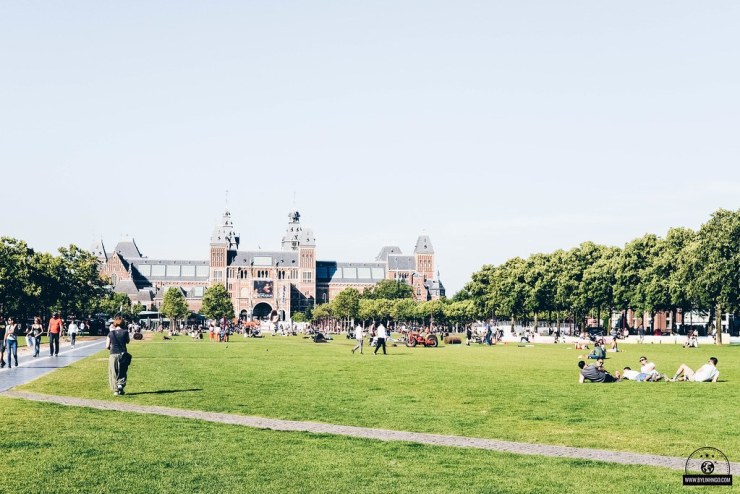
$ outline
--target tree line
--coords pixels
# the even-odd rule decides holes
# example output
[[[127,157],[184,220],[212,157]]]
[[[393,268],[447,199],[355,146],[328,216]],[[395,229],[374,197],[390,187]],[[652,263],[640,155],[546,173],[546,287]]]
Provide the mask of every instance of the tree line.
[[[121,305],[130,310],[130,302],[125,294],[113,294],[109,285],[109,281],[101,277],[99,261],[94,255],[74,245],[59,248],[57,254],[37,252],[21,240],[3,236],[0,240],[0,313],[21,318],[29,318],[37,315],[46,318],[53,312],[58,312],[67,317],[85,318],[97,313],[112,314],[119,311]]]
[[[677,312],[702,311],[719,320],[724,312],[736,314],[740,308],[740,210],[730,211],[721,209],[712,214],[710,219],[696,231],[688,228],[673,228],[663,237],[648,233],[627,243],[621,248],[585,242],[570,250],[560,250],[547,254],[534,254],[527,258],[515,257],[498,266],[484,265],[453,299],[472,302],[478,317],[489,318],[534,319],[536,325],[538,317],[546,316],[548,320],[568,318],[580,325],[588,315],[610,314],[614,310],[632,310],[638,313],[650,313],[652,318],[657,311]]]

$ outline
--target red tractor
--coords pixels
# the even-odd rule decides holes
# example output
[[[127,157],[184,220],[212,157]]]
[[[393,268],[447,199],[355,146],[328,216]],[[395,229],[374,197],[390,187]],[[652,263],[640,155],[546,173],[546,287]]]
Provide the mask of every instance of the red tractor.
[[[424,345],[426,347],[438,347],[438,339],[436,335],[432,334],[424,333],[424,334],[414,331],[408,333],[406,344],[409,347],[414,347],[418,344]]]

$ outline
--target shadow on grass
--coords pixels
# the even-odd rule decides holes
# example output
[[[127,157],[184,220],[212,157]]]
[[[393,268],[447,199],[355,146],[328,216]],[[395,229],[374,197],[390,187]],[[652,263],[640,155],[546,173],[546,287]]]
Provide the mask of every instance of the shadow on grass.
[[[186,392],[195,392],[202,391],[202,388],[195,388],[191,389],[169,390],[144,391],[142,392],[131,392],[126,394],[130,396],[138,395],[155,394],[168,394]]]

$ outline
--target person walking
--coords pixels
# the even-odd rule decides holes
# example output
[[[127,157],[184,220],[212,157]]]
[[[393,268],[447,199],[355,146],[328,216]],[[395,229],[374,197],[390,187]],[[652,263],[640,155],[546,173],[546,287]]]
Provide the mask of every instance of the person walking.
[[[18,366],[17,345],[17,334],[20,330],[20,325],[15,323],[14,318],[8,318],[8,322],[5,335],[5,344],[7,352],[7,363],[9,368],[12,368],[12,361],[14,361],[16,367]]]
[[[386,355],[386,342],[387,334],[385,326],[381,322],[377,328],[377,345],[376,343],[374,354],[377,354],[379,348],[382,346],[383,354]]]
[[[5,339],[7,326],[4,317],[0,314],[0,368],[4,368],[6,365],[4,358],[5,352]]]
[[[355,329],[354,335],[357,345],[352,349],[352,353],[359,349],[361,354],[363,354],[364,330],[362,325],[358,324]]]
[[[68,334],[70,338],[71,346],[73,348],[75,348],[76,341],[76,337],[78,333],[79,329],[77,325],[75,320],[72,320],[68,326]]]
[[[33,357],[38,357],[40,352],[41,342],[43,332],[43,328],[40,317],[35,317],[34,322],[31,328],[33,339]]]
[[[60,336],[63,330],[63,321],[58,313],[54,313],[52,318],[50,319],[48,328],[50,349],[50,356],[58,356],[59,350],[60,340]]]
[[[113,328],[109,333],[107,337],[106,348],[110,350],[109,359],[109,384],[114,396],[125,395],[124,389],[127,383],[127,378],[128,362],[124,355],[128,355],[127,348],[127,344],[131,341],[127,330],[122,328],[123,321],[121,317],[115,317],[113,324]]]

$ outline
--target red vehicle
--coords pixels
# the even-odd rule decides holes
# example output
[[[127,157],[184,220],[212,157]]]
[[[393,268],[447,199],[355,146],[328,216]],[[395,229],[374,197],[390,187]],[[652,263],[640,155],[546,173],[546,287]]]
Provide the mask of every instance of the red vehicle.
[[[415,347],[418,343],[427,347],[438,347],[438,339],[436,335],[432,334],[422,334],[418,332],[414,331],[408,333],[406,344],[409,347]]]

